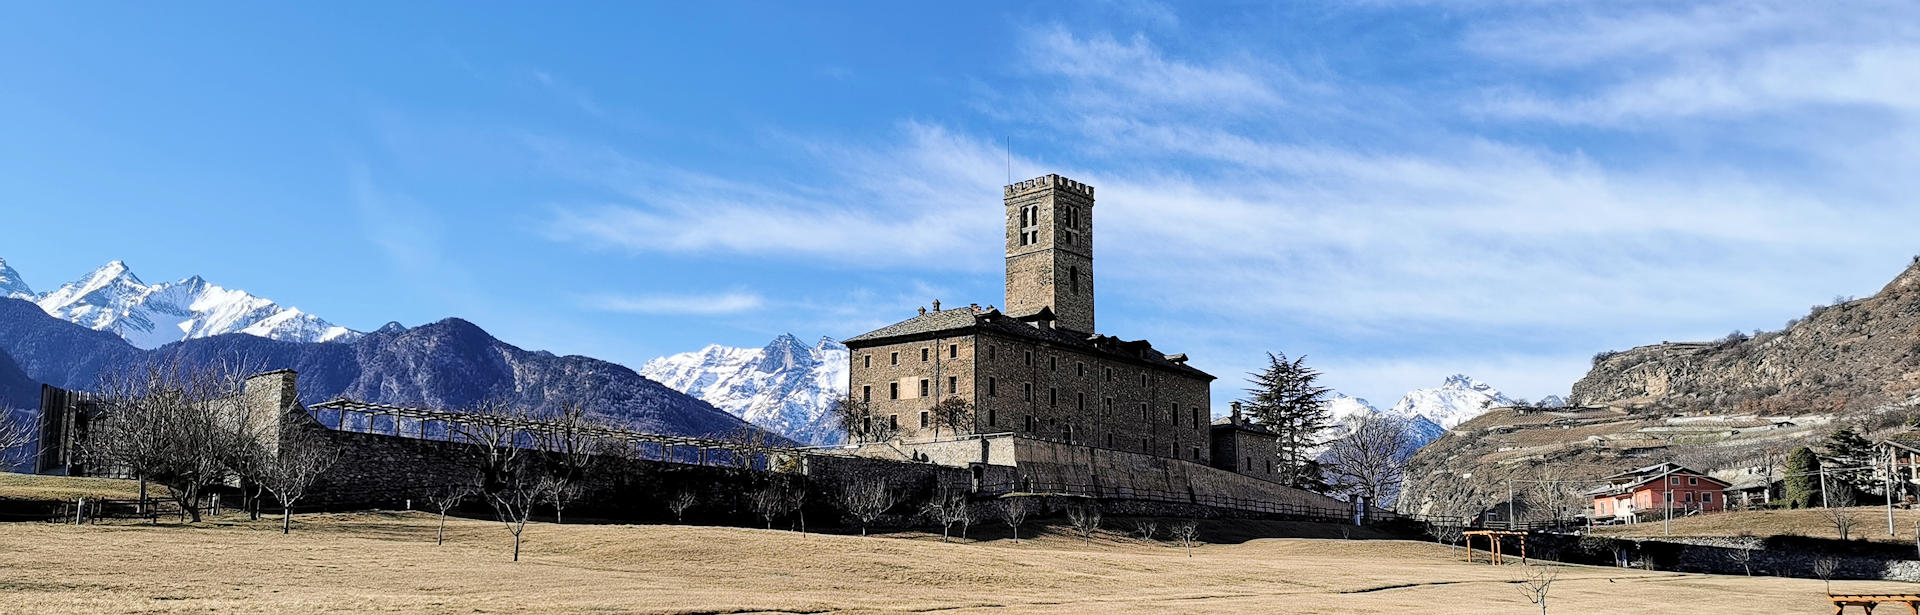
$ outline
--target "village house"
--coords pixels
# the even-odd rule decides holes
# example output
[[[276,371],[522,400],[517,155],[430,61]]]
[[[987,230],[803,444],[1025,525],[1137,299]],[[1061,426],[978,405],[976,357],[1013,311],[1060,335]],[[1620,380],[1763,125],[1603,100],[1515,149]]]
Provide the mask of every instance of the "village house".
[[[1593,520],[1616,520],[1632,523],[1643,515],[1662,514],[1669,508],[1675,516],[1691,513],[1723,511],[1725,506],[1725,490],[1732,486],[1727,482],[1672,463],[1664,463],[1635,469],[1606,477],[1607,484],[1585,492],[1593,499]]]

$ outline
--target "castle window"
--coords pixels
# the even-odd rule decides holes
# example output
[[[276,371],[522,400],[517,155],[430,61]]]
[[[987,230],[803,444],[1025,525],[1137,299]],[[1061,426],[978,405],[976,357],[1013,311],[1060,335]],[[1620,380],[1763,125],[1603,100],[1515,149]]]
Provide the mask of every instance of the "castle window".
[[[1201,451],[1200,447],[1195,446],[1191,448],[1191,459],[1196,461],[1200,459]]]
[[[898,418],[897,413],[893,415],[889,415],[889,426],[890,430],[898,431]]]
[[[1198,429],[1200,425],[1200,410],[1198,407],[1191,409],[1192,419],[1192,428]]]
[[[948,383],[948,394],[957,394],[957,377],[953,376],[949,376]]]
[[[1104,377],[1106,381],[1111,382],[1113,379],[1113,369],[1109,367],[1104,369]]]
[[[1244,461],[1244,469],[1247,471],[1251,471],[1251,457],[1246,457]]]
[[[1148,386],[1148,376],[1145,374],[1141,374],[1140,380],[1141,386]]]
[[[920,396],[921,398],[929,397],[930,382],[926,379],[921,379],[919,382]]]
[[[1085,397],[1084,393],[1077,393],[1077,410],[1081,411],[1085,411]]]
[[[997,410],[993,409],[989,409],[988,414],[988,423],[990,427],[997,427]]]
[[[1114,402],[1113,398],[1109,397],[1104,399],[1104,414],[1107,416],[1111,416],[1113,412]]]
[[[1033,357],[1033,352],[1029,350],[1025,352],[1024,362],[1026,366],[1031,366],[1034,364]]]
[[[1033,394],[1032,383],[1023,383],[1023,398],[1027,401],[1033,401],[1034,397]]]
[[[1107,435],[1106,441],[1106,445],[1109,449],[1114,447],[1114,434],[1110,432]]]
[[[898,358],[899,352],[890,352],[890,364],[894,365],[898,365]]]
[[[871,355],[863,355],[863,368],[871,368]]]
[[[1057,404],[1057,388],[1053,387],[1049,387],[1049,405],[1051,406]]]
[[[1141,414],[1141,418],[1143,422],[1149,420],[1149,405],[1145,402],[1140,403]]]
[[[927,429],[930,425],[930,417],[928,412],[922,411],[920,414],[920,429]]]
[[[1266,473],[1270,474],[1273,473],[1273,464],[1271,459],[1267,459],[1265,464],[1266,468]]]
[[[889,389],[890,399],[899,399],[899,383],[895,382],[889,384]]]
[[[949,358],[957,358],[957,344],[949,344]]]
[[[987,393],[989,397],[996,396],[997,394],[997,379],[994,377],[988,377],[988,388]]]
[[[997,346],[990,345],[988,348],[987,359],[992,360],[996,358],[996,354]]]
[[[1028,415],[1026,418],[1024,431],[1031,432],[1036,431],[1037,423],[1034,416]]]
[[[862,386],[862,402],[871,402],[871,386]]]
[[[1084,376],[1084,363],[1076,363],[1076,376]]]
[[[1080,291],[1080,286],[1079,281],[1080,279],[1078,267],[1070,267],[1069,272],[1071,293],[1077,295]],[[1071,243],[1071,239],[1069,239],[1069,243]]]
[[[930,357],[930,348],[922,348],[922,361],[925,362],[929,361]]]
[[[1170,424],[1177,426],[1178,422],[1178,403],[1170,403],[1170,411],[1169,415],[1171,419]]]

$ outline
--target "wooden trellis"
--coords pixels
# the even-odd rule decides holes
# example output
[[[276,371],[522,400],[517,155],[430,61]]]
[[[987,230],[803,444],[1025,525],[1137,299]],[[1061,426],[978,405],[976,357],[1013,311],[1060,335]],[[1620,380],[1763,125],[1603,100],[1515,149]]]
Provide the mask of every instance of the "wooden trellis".
[[[341,398],[307,406],[308,413],[323,426],[339,431],[365,433],[429,440],[461,442],[468,428],[506,429],[515,434],[516,445],[525,448],[538,448],[543,436],[551,436],[562,429],[554,422],[380,404]],[[581,427],[567,427],[574,433],[607,441],[628,443],[637,455],[645,458],[650,447],[655,454],[654,458],[662,461],[708,465],[716,459],[713,451],[727,453],[734,461],[746,457],[752,466],[753,458],[782,454],[817,454],[834,452],[829,449],[797,447],[758,446],[742,442],[653,433],[593,426]],[[382,430],[377,419],[385,418],[389,424]],[[365,428],[355,429],[355,423],[363,424]],[[521,435],[527,436],[529,441],[521,442]]]
[[[1460,532],[1465,539],[1467,550],[1467,563],[1473,562],[1473,537],[1482,535],[1488,539],[1488,551],[1491,565],[1503,565],[1502,537],[1518,537],[1519,552],[1522,563],[1526,562],[1526,542],[1528,532],[1503,530],[1469,530]]]

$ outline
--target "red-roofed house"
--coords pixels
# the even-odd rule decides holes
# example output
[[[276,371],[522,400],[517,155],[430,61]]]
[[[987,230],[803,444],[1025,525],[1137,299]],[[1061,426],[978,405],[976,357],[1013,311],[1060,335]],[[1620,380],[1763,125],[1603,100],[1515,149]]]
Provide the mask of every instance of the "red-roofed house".
[[[1677,515],[1687,512],[1719,512],[1725,508],[1725,491],[1731,484],[1669,462],[1636,469],[1607,477],[1608,484],[1588,491],[1593,500],[1593,519],[1598,520],[1613,518],[1631,522],[1640,513],[1661,511],[1663,506],[1672,508]]]

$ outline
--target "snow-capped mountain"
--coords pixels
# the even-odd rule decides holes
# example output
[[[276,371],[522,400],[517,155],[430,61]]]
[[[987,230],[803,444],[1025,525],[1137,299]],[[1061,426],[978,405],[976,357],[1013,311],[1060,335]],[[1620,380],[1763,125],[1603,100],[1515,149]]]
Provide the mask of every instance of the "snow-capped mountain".
[[[839,444],[845,437],[829,409],[834,400],[848,392],[849,355],[846,346],[826,337],[810,347],[789,333],[778,337],[762,348],[738,348],[713,345],[697,351],[653,359],[640,368],[641,375],[702,400],[750,422],[800,442],[817,445]]]
[[[243,333],[282,341],[305,342],[347,341],[362,335],[293,308],[288,308],[239,290],[225,289],[196,276],[177,281],[149,285],[140,280],[124,262],[115,260],[79,280],[42,295],[33,294],[11,269],[0,262],[0,295],[30,299],[50,315],[97,330],[110,332],[145,350],[173,342],[231,333]]]
[[[1461,374],[1456,374],[1448,377],[1440,387],[1411,390],[1388,411],[1398,415],[1412,417],[1423,417],[1444,428],[1450,429],[1485,412],[1488,408],[1512,405],[1516,402],[1489,385]]]
[[[1335,392],[1328,400],[1328,409],[1333,420],[1328,432],[1322,436],[1328,441],[1344,437],[1352,431],[1351,423],[1361,416],[1382,413],[1379,409],[1364,399],[1352,397]],[[1390,414],[1404,420],[1412,442],[1409,453],[1444,434],[1446,429],[1427,417],[1419,414],[1405,414],[1397,404]]]
[[[36,296],[28,285],[22,280],[17,272],[7,265],[4,259],[0,259],[0,297],[19,298],[33,300]]]

